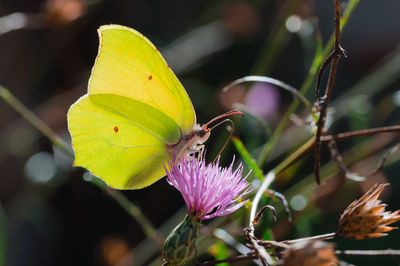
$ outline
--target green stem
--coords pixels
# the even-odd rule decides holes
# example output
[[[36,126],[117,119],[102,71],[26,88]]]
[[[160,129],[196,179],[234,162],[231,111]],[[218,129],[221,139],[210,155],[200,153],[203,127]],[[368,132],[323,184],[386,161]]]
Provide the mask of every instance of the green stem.
[[[31,111],[12,94],[9,90],[4,87],[0,85],[0,97],[7,103],[16,111],[23,116],[26,120],[51,141],[53,145],[57,147],[66,154],[74,159],[74,152],[70,146],[49,127],[36,115]],[[122,193],[118,191],[112,190],[109,194],[119,205],[139,223],[144,232],[148,237],[152,239],[161,246],[163,237],[161,235],[147,218],[141,211],[139,207],[135,205],[126,198]]]
[[[267,160],[271,152],[277,141],[285,129],[288,124],[290,120],[290,116],[296,111],[299,105],[299,101],[296,101],[292,103],[275,130],[266,143],[263,147],[258,158],[257,159],[257,164],[261,169]]]
[[[267,143],[263,146],[262,150],[257,160],[258,167],[262,167],[264,165],[277,141],[283,132],[286,128],[290,120],[290,116],[296,111],[299,105],[298,100],[292,103],[270,138]],[[311,86],[322,63],[324,58],[329,54],[333,47],[335,33],[333,33],[330,38],[328,42],[324,48],[321,54],[317,53],[314,59],[311,67],[307,76],[300,89],[300,91],[303,95],[307,93]],[[352,13],[356,7],[360,0],[350,0],[341,18],[341,23],[340,27],[341,31],[346,26],[349,19]]]
[[[296,162],[306,154],[314,147],[315,141],[315,137],[311,137],[308,141],[298,148],[296,151],[292,153],[279,164],[272,170],[275,174],[278,174],[286,169],[294,163]]]
[[[281,13],[278,18],[278,21],[276,22],[263,47],[256,63],[251,73],[255,75],[265,75],[270,71],[271,67],[275,62],[284,46],[283,43],[287,38],[289,33],[286,29],[285,22],[289,15],[293,14],[298,7],[302,2],[296,0],[292,0],[286,2],[281,9]]]
[[[41,120],[31,111],[24,105],[8,90],[4,87],[0,85],[0,97],[7,103],[16,111],[20,114],[28,121],[45,136],[53,143],[53,145],[60,149],[69,156],[74,157],[74,153],[70,146],[63,140],[46,124]]]
[[[141,225],[142,229],[146,235],[152,239],[161,246],[163,245],[164,239],[163,235],[158,231],[154,227],[151,222],[142,212],[140,208],[127,199],[121,191],[115,190],[110,188],[106,188],[107,194],[111,196],[117,203]]]

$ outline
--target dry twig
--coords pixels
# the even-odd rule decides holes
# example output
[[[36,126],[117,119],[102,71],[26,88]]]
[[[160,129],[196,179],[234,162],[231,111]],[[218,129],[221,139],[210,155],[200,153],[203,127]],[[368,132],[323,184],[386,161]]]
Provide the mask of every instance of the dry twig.
[[[344,164],[343,159],[339,151],[335,140],[331,139],[328,144],[331,154],[332,158],[336,161],[340,169],[343,173],[346,178],[355,181],[360,182],[364,181],[370,177],[374,176],[383,168],[384,164],[388,158],[391,154],[398,150],[400,144],[398,144],[393,147],[385,153],[379,162],[376,168],[371,172],[362,176],[358,174],[353,172]]]
[[[344,50],[340,45],[340,0],[334,0],[335,8],[335,34],[334,51],[330,54],[322,65],[319,71],[317,81],[316,92],[316,96],[317,96],[315,105],[320,112],[319,117],[317,124],[317,128],[316,135],[314,151],[314,170],[317,184],[320,184],[320,145],[321,141],[320,141],[325,122],[328,107],[331,97],[333,89],[336,73],[337,68],[340,56],[345,54]],[[328,81],[325,92],[324,96],[322,97],[319,96],[319,91],[320,81],[323,73],[329,64],[331,65]]]

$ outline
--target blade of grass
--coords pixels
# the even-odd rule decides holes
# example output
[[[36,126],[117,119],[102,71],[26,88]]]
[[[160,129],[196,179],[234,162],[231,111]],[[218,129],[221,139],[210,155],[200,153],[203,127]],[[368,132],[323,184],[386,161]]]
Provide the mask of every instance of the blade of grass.
[[[285,29],[285,23],[288,17],[295,12],[295,11],[302,2],[302,1],[291,0],[283,4],[281,10],[279,17],[267,39],[258,57],[258,59],[250,73],[256,75],[266,75],[274,64],[280,53],[285,45],[283,44],[287,38],[290,33]]]
[[[257,166],[256,161],[252,158],[250,154],[240,139],[234,136],[231,139],[236,149],[239,153],[245,162],[252,170],[255,176],[261,181],[264,179],[264,175],[262,170]],[[254,178],[253,179],[249,179],[248,182],[251,182]]]
[[[269,139],[265,144],[262,149],[257,159],[257,164],[260,168],[264,165],[277,141],[283,132],[286,128],[290,120],[290,116],[296,111],[299,106],[300,102],[298,101],[293,101],[289,108],[284,115],[277,127],[273,132],[273,133]],[[305,94],[309,89],[314,81],[320,65],[321,65],[323,60],[322,41],[319,35],[317,35],[317,45],[315,55],[311,66],[308,75],[302,85],[300,89],[300,93]]]
[[[315,142],[315,137],[311,137],[311,138],[287,157],[279,164],[273,169],[274,173],[278,174],[286,169],[296,162],[309,152],[314,146]]]
[[[58,148],[70,157],[74,157],[74,153],[71,147],[62,139],[46,124],[41,120],[32,112],[15,97],[11,92],[4,87],[0,85],[0,97],[16,111],[20,114],[32,125],[46,137]]]

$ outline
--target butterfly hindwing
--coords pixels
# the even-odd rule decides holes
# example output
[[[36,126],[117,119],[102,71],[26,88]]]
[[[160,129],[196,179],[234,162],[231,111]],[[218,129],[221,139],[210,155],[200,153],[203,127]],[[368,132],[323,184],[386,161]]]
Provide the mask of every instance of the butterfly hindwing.
[[[69,130],[73,138],[73,145],[76,156],[75,159],[75,165],[84,167],[88,169],[95,175],[102,178],[107,184],[116,189],[138,189],[152,184],[165,174],[162,166],[172,157],[167,153],[165,143],[156,134],[141,126],[137,121],[134,123],[126,116],[122,113],[117,113],[98,104],[92,101],[90,96],[86,95],[80,99],[70,108],[68,115]]]

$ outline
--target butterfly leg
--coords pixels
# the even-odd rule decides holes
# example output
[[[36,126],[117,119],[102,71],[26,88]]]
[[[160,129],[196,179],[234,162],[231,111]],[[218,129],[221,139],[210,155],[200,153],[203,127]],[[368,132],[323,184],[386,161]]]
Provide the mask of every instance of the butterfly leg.
[[[202,158],[204,153],[205,147],[205,145],[198,145],[192,148],[187,150],[187,156],[191,156],[190,155],[198,153],[198,158]]]
[[[199,152],[198,156],[201,158],[199,159],[203,158],[205,147],[205,145],[204,144],[196,146],[197,150],[198,148],[198,154]]]

